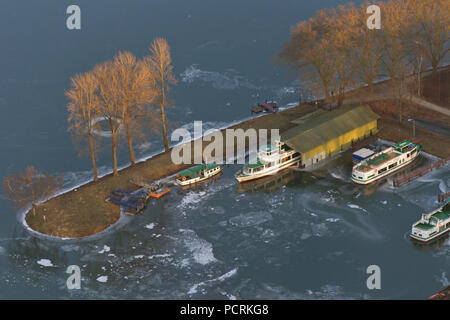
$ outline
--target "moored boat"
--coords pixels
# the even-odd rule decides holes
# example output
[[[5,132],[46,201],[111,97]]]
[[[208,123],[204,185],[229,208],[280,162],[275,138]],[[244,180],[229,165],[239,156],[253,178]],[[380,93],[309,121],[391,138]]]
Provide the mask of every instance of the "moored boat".
[[[268,145],[259,151],[256,163],[245,164],[243,168],[235,174],[235,178],[240,182],[244,182],[260,178],[274,174],[279,171],[287,168],[299,162],[301,157],[299,153],[283,144],[277,141],[276,145]]]
[[[358,184],[368,184],[380,179],[406,166],[416,159],[422,149],[421,145],[406,140],[396,144],[393,146],[373,155],[357,164],[353,168],[351,177],[352,181]]]
[[[443,206],[438,209],[431,212],[427,214],[423,214],[421,219],[417,222],[413,224],[410,236],[412,239],[423,242],[428,242],[441,236],[447,233],[450,229],[450,198],[448,198]]]
[[[184,186],[196,183],[207,179],[212,177],[216,175],[222,171],[222,167],[217,164],[200,164],[184,170],[180,171],[176,176],[176,181],[179,185]]]

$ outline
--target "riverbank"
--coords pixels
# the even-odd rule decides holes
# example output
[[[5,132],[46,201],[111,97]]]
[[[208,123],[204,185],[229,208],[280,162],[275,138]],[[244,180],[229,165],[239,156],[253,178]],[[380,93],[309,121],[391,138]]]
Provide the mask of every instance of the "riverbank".
[[[101,178],[96,182],[90,182],[77,188],[52,198],[38,207],[35,215],[28,213],[25,219],[30,228],[41,233],[53,236],[67,238],[75,238],[89,236],[100,232],[117,222],[120,216],[120,211],[118,207],[105,201],[113,189],[129,189],[138,188],[130,180],[138,180],[151,182],[171,175],[191,165],[174,165],[171,160],[171,151],[157,155],[132,167],[128,167],[120,170],[119,176],[107,175]],[[351,94],[353,103],[364,98],[363,104],[369,105],[373,111],[380,115],[377,137],[390,141],[419,138],[425,152],[443,158],[450,156],[450,135],[438,130],[430,130],[416,124],[415,137],[413,135],[412,122],[407,122],[407,118],[420,119],[432,125],[438,124],[444,128],[450,128],[450,118],[437,112],[419,107],[411,103],[402,110],[404,120],[400,122],[395,101],[385,99],[379,100],[367,101],[367,88],[356,89]],[[313,104],[302,104],[302,105],[281,111],[275,114],[269,114],[247,120],[232,126],[228,129],[269,129],[278,129],[282,132],[294,126],[291,121],[315,111],[317,107]],[[224,156],[227,147],[224,138]],[[379,86],[386,86],[385,80]],[[375,99],[380,95],[374,95]],[[191,150],[194,142],[191,142]],[[204,147],[209,143],[203,143]]]

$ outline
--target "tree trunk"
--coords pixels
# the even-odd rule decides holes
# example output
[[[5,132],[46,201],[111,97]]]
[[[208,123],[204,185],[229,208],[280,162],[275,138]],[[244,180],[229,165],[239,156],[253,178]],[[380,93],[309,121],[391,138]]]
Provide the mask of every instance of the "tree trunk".
[[[374,90],[375,92],[374,87],[373,80],[372,79],[368,79],[368,83],[369,89],[371,94],[374,94]]]
[[[132,137],[130,131],[129,123],[128,122],[128,118],[126,122],[126,127],[128,143],[129,152],[130,158],[131,166],[134,166],[135,164],[135,157],[133,148]]]
[[[418,97],[420,98],[422,96],[421,81],[421,75],[422,63],[423,59],[421,55],[418,69]]]
[[[163,103],[160,104],[161,110],[162,127],[163,131],[163,139],[166,153],[168,150],[169,152],[169,146],[166,129],[166,119],[164,110],[164,106]]]
[[[96,181],[98,180],[98,174],[96,164],[94,148],[91,134],[88,134],[88,139],[90,147],[90,151],[92,163],[93,169],[93,176],[94,174],[93,180]]]
[[[113,164],[113,168],[114,176],[118,176],[117,163],[117,141],[116,132],[112,133],[112,150]]]

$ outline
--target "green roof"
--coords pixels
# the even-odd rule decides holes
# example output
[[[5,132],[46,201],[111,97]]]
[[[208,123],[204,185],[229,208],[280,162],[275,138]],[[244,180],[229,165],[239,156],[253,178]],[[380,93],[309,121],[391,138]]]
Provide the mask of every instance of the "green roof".
[[[344,106],[332,111],[318,113],[312,116],[302,123],[282,133],[281,134],[281,141],[298,152],[307,152],[335,138],[364,125],[378,119],[380,117],[367,106]]]
[[[389,157],[389,155],[384,153],[382,153],[371,159],[367,160],[367,164],[371,165],[375,165],[378,164],[386,159],[390,158]]]
[[[432,217],[436,217],[439,220],[445,220],[449,218],[450,218],[450,211],[440,211],[436,212],[436,213],[432,215]]]
[[[400,142],[394,145],[394,148],[402,149],[402,148],[411,144],[412,144],[412,142],[407,140]]]
[[[218,164],[200,164],[181,171],[176,174],[181,177],[186,176],[192,176],[198,174],[199,171],[204,170],[209,170],[215,168],[219,166]]]
[[[434,225],[427,223],[418,223],[418,224],[414,226],[417,228],[419,228],[423,230],[428,230],[434,227]]]

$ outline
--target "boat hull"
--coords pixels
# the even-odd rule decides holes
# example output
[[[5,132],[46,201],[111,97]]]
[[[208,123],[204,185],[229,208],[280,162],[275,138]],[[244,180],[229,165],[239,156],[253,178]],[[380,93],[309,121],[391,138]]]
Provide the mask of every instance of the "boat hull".
[[[278,172],[288,168],[294,165],[300,161],[300,157],[299,157],[288,161],[281,166],[274,168],[271,170],[267,170],[267,171],[256,174],[250,175],[235,176],[236,179],[241,183],[258,179],[268,176],[272,175]]]
[[[194,184],[208,179],[218,174],[222,171],[222,167],[219,167],[219,169],[208,175],[207,176],[197,177],[193,179],[189,179],[184,181],[178,179],[177,178],[176,183],[181,186],[186,186]]]
[[[410,236],[413,240],[418,241],[422,243],[427,243],[440,237],[445,235],[446,234],[450,231],[450,228],[446,228],[448,229],[441,231],[441,232],[434,235],[433,236],[426,239],[418,237],[412,234],[410,234]]]

